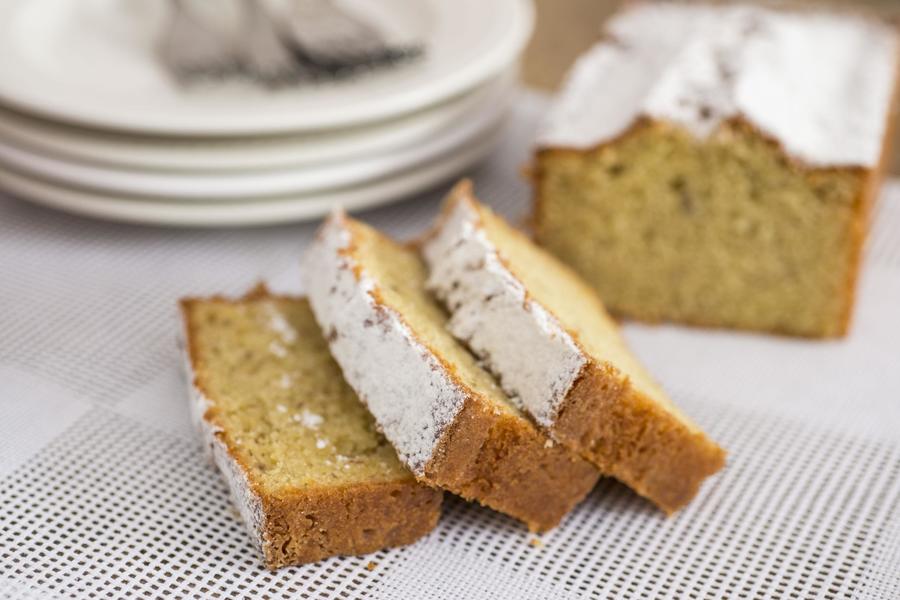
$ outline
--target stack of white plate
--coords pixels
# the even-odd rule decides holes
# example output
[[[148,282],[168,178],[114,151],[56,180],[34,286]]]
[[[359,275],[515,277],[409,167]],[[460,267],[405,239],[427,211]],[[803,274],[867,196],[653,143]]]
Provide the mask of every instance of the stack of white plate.
[[[396,201],[458,175],[488,153],[496,140],[515,85],[515,67],[534,23],[529,0],[344,0],[341,4],[399,38],[423,41],[426,54],[416,61],[341,81],[273,91],[237,81],[183,88],[176,85],[156,58],[155,42],[166,20],[167,3],[132,0],[86,0],[60,3],[56,0],[0,0],[0,188],[23,198],[84,214],[128,221],[186,225],[248,225],[318,218],[339,204],[350,210]]]

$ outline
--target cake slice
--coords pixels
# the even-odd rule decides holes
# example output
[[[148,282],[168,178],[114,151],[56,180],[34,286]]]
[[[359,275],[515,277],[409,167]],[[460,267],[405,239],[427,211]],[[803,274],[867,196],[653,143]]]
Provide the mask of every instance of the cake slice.
[[[772,7],[649,2],[631,4],[609,21],[603,41],[579,59],[540,130],[534,167],[536,239],[595,287],[612,313],[651,322],[667,320],[705,326],[729,327],[812,337],[839,337],[847,331],[871,206],[878,193],[894,119],[899,45],[896,29],[875,19],[820,8],[781,10]]]
[[[411,543],[432,530],[439,518],[442,493],[417,482],[410,471],[401,464],[391,446],[376,430],[374,422],[351,388],[343,381],[305,299],[272,296],[261,288],[242,299],[186,299],[181,302],[195,421],[230,490],[232,498],[268,568],[311,562],[334,555],[358,554]]]
[[[304,259],[304,273],[312,309],[348,382],[357,392],[400,457],[421,481],[437,486],[517,518],[538,532],[552,527],[590,491],[599,476],[597,469],[584,459],[553,442],[510,402],[491,376],[477,364],[476,360],[446,329],[447,315],[425,288],[426,268],[417,252],[387,238],[370,227],[336,212],[326,221]]]
[[[682,507],[694,496],[703,480],[723,466],[725,453],[693,423],[674,404],[628,350],[615,322],[608,316],[598,295],[575,273],[476,200],[469,182],[461,182],[450,193],[436,228],[423,243],[423,252],[430,269],[428,286],[452,313],[447,328],[470,348],[497,377],[505,391],[557,441],[588,459],[606,474],[614,476],[670,513]]]

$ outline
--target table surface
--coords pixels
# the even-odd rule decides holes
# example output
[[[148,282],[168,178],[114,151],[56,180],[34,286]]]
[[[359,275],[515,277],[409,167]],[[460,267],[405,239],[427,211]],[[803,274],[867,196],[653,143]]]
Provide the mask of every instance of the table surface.
[[[845,340],[817,341],[670,326],[625,325],[623,332],[636,354],[684,410],[729,451],[726,469],[709,480],[691,506],[669,519],[626,488],[606,479],[554,530],[536,539],[513,519],[447,495],[442,519],[436,531],[412,546],[270,572],[263,569],[216,470],[210,466],[191,427],[176,335],[179,296],[243,292],[262,278],[279,291],[299,291],[299,258],[314,233],[315,223],[237,230],[181,230],[108,223],[67,215],[0,196],[0,598],[147,597],[318,597],[416,599],[461,598],[804,598],[894,600],[900,597],[900,378],[897,349],[900,328],[900,182],[891,182],[884,190],[869,243],[851,331]],[[547,100],[531,93],[519,97],[497,152],[471,173],[479,196],[516,223],[530,211],[530,191],[520,174]],[[433,220],[447,185],[396,205],[364,212],[360,217],[402,239],[417,235]]]

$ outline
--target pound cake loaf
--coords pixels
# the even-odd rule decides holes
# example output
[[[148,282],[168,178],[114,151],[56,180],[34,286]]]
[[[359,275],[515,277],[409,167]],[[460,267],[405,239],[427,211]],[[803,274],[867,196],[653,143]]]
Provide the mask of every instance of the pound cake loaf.
[[[334,555],[359,554],[411,543],[432,530],[439,519],[442,492],[418,483],[383,437],[330,356],[326,344],[305,299],[272,296],[260,288],[243,299],[188,299],[181,302],[195,419],[251,535],[269,568],[310,562]]]
[[[305,258],[303,268],[312,309],[348,382],[353,386],[400,457],[421,481],[437,486],[521,520],[536,532],[551,528],[590,491],[600,474],[591,463],[553,442],[510,402],[491,376],[477,364],[476,359],[446,330],[447,316],[425,288],[426,268],[416,250],[397,243],[364,224],[336,212],[326,221]]]
[[[899,43],[894,28],[864,17],[813,10],[782,11],[755,6],[648,3],[628,7],[608,24],[605,39],[578,61],[540,131],[533,173],[536,190],[534,225],[537,240],[595,287],[612,313],[651,322],[663,320],[816,337],[841,336],[847,331],[870,207],[878,191],[893,118]]]
[[[436,228],[423,242],[422,251],[430,270],[428,286],[452,314],[447,328],[476,354],[500,382],[504,390],[556,440],[598,466],[603,473],[614,476],[671,514],[692,499],[704,479],[724,466],[724,452],[689,419],[674,404],[627,349],[615,322],[609,317],[595,291],[567,267],[476,200],[469,181],[459,183],[450,194]]]

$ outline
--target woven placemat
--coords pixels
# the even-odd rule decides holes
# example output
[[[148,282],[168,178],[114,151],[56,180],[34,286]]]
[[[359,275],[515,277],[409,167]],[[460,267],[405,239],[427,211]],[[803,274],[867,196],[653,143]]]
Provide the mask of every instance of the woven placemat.
[[[448,497],[441,523],[431,535],[410,547],[271,572],[264,570],[217,473],[207,462],[189,424],[186,392],[176,348],[176,299],[187,294],[241,293],[262,277],[284,292],[298,289],[300,255],[315,229],[311,224],[236,231],[168,230],[91,221],[0,197],[0,597],[21,598],[241,598],[256,597],[421,598],[842,598],[895,599],[900,597],[900,183],[885,187],[868,249],[852,331],[845,340],[821,342],[667,326],[626,325],[625,331],[637,354],[691,416],[730,451],[728,465],[686,510],[668,519],[618,483],[605,481],[556,529],[536,540],[521,525],[492,511]],[[522,93],[500,149],[473,174],[479,194],[504,215],[519,222],[528,211],[531,195],[520,175],[545,98]],[[401,238],[418,234],[435,215],[443,189],[361,216]]]

